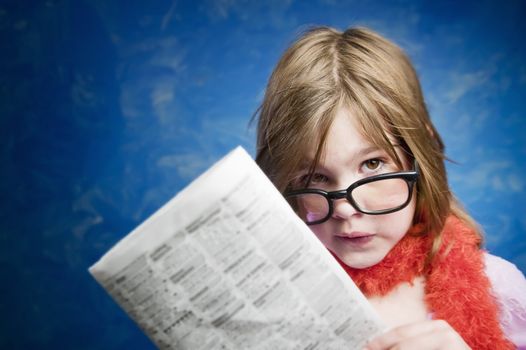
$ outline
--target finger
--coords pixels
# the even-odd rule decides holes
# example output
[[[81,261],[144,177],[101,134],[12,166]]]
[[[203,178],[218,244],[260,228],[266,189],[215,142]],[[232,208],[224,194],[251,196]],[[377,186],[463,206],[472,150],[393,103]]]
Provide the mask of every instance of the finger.
[[[379,350],[388,349],[401,342],[407,339],[413,338],[427,333],[441,332],[450,328],[446,321],[439,320],[430,320],[422,322],[414,323],[394,328],[379,336],[370,341],[367,345],[367,349],[372,350]]]

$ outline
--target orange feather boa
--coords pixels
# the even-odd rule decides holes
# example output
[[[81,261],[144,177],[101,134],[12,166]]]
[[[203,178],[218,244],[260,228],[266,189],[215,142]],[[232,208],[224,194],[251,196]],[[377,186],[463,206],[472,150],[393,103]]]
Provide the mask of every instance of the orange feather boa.
[[[463,338],[472,349],[514,349],[515,347],[503,334],[498,318],[499,312],[495,298],[491,293],[491,285],[484,271],[483,251],[477,247],[481,240],[475,233],[457,218],[451,217],[446,220],[441,248],[429,266],[425,266],[426,257],[432,243],[430,235],[416,236],[409,233],[395,246],[381,262],[371,267],[363,269],[350,268],[337,258],[339,262],[366,296],[382,296],[387,294],[401,282],[412,282],[416,276],[424,276],[426,281],[425,292],[425,302],[434,319],[442,319],[447,321]]]

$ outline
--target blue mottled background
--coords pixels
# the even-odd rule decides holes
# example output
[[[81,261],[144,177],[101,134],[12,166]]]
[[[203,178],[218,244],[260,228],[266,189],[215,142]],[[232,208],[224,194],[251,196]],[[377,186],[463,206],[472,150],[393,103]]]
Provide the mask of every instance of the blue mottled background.
[[[368,25],[405,47],[419,71],[431,114],[446,143],[448,156],[459,163],[449,165],[451,185],[462,201],[485,228],[487,249],[514,262],[522,271],[526,271],[526,161],[525,93],[526,89],[525,1],[364,1],[220,0],[216,1],[62,0],[34,1],[2,0],[0,4],[0,242],[1,302],[0,349],[148,349],[154,347],[88,274],[86,269],[122,237],[223,154],[240,143],[254,153],[254,131],[248,123],[262,97],[268,75],[280,54],[296,35],[312,24],[325,24],[343,28],[352,25]]]

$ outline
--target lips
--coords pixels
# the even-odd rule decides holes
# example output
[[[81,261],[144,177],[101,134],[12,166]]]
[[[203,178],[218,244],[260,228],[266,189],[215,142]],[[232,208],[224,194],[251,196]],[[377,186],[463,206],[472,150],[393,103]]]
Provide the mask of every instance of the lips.
[[[342,238],[352,239],[355,239],[373,236],[375,235],[373,233],[361,232],[357,232],[345,233],[346,232],[335,235]]]
[[[355,248],[352,249],[364,249],[370,245],[367,244],[374,240],[375,234],[363,232],[352,232],[350,233],[341,233],[336,235],[336,240],[345,245],[349,245]]]

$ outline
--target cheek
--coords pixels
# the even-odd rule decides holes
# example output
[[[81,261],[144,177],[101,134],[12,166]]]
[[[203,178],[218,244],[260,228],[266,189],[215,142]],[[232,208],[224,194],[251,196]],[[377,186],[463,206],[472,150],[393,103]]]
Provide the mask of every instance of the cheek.
[[[328,226],[328,222],[323,223],[318,225],[310,226],[311,231],[315,234],[318,239],[326,246],[331,235],[331,232],[329,227]]]
[[[381,219],[384,227],[388,227],[394,236],[400,236],[400,238],[410,229],[413,223],[414,213],[415,213],[416,201],[414,197],[411,202],[403,209],[397,212],[390,214],[386,215]]]

